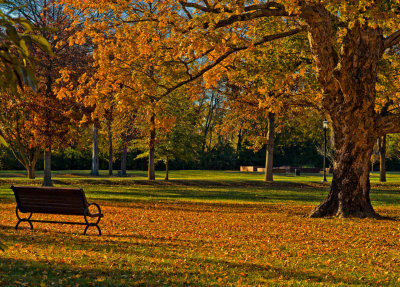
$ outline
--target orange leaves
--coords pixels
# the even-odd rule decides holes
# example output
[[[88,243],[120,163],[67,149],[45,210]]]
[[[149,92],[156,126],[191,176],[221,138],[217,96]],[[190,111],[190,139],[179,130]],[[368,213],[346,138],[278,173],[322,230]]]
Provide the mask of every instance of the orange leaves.
[[[86,189],[89,198],[98,197],[103,200],[102,205],[105,216],[102,222],[103,236],[81,236],[82,226],[46,224],[36,225],[32,232],[25,226],[15,232],[15,204],[9,200],[0,201],[1,238],[9,248],[0,255],[0,282],[6,286],[20,284],[56,286],[95,285],[119,286],[132,285],[187,285],[217,286],[238,285],[242,286],[291,285],[368,285],[384,284],[394,286],[398,283],[399,242],[398,222],[392,220],[354,219],[349,220],[313,219],[304,217],[312,208],[316,195],[321,197],[324,192],[318,184],[312,188],[307,184],[276,182],[272,185],[266,185],[256,180],[238,180],[239,174],[202,172],[205,178],[195,178],[193,174],[179,173],[183,177],[192,176],[192,180],[183,180],[151,184],[134,177],[122,180],[111,179],[109,184],[88,184],[85,179],[63,179]],[[380,207],[379,212],[394,218],[400,217],[400,209],[394,205]],[[313,201],[304,205],[299,202],[286,201],[294,198]],[[11,194],[3,192],[2,197],[11,198]],[[399,197],[390,193],[394,200]]]

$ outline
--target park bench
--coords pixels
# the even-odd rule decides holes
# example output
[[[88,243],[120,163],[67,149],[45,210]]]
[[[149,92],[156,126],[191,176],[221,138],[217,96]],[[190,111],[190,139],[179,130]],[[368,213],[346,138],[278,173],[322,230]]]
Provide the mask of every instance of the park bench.
[[[17,204],[16,209],[16,215],[18,219],[15,229],[18,229],[19,224],[22,222],[28,222],[32,230],[33,228],[32,222],[55,223],[81,225],[85,225],[84,236],[91,225],[96,227],[100,236],[101,232],[99,225],[98,225],[103,215],[98,204],[94,203],[88,203],[83,189],[73,188],[36,187],[30,186],[10,186],[14,193]],[[84,217],[85,222],[70,222],[62,221],[40,220],[30,219],[34,213],[65,215],[79,215]],[[97,207],[97,212],[93,213],[88,209],[92,206]],[[20,213],[31,213],[27,218],[21,218]],[[94,222],[90,222],[87,218],[93,218]]]

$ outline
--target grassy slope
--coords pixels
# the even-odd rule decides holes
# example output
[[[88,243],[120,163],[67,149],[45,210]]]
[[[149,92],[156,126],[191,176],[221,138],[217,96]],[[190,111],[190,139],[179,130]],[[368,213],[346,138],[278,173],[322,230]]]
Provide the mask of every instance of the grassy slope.
[[[231,172],[197,171],[176,171],[171,173],[171,182],[158,181],[149,183],[144,172],[131,172],[129,178],[90,177],[79,171],[55,172],[54,177],[56,185],[84,187],[89,199],[101,204],[106,218],[100,223],[105,236],[81,236],[82,231],[80,226],[36,224],[34,232],[26,229],[15,231],[15,201],[9,188],[10,184],[32,184],[19,172],[0,172],[0,237],[8,246],[8,250],[0,255],[0,286],[21,286],[28,282],[33,285],[42,286],[94,285],[98,286],[153,285],[193,285],[198,286],[221,285],[352,285],[400,285],[400,226],[400,174],[389,174],[387,184],[377,184],[377,174],[372,175],[373,189],[371,197],[378,212],[392,218],[388,220],[375,220],[309,219],[304,216],[327,195],[328,184],[322,184],[320,175],[294,177],[290,175],[275,176],[275,183],[263,183],[261,174]],[[158,173],[157,177],[162,178],[164,173]]]

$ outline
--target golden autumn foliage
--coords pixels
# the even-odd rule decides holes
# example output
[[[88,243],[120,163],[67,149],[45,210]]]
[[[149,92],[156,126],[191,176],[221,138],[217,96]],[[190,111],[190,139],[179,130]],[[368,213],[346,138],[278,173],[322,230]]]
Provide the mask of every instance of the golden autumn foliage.
[[[376,91],[383,88],[377,83],[383,62],[400,41],[400,24],[399,1],[303,1],[173,1],[88,1],[80,2],[64,0],[69,6],[67,10],[77,23],[83,22],[84,29],[71,38],[70,45],[91,41],[95,47],[93,54],[100,68],[97,72],[101,80],[103,92],[108,93],[110,89],[118,88],[128,104],[136,104],[144,108],[149,118],[150,149],[149,166],[153,166],[156,131],[156,114],[157,104],[161,108],[163,98],[184,92],[183,87],[202,79],[206,88],[215,88],[224,77],[243,81],[241,88],[251,87],[247,96],[251,99],[256,95],[258,106],[269,112],[279,112],[288,104],[282,95],[288,95],[293,103],[306,102],[307,106],[318,106],[329,122],[335,151],[333,163],[334,177],[331,192],[325,201],[313,211],[312,216],[367,217],[379,217],[372,207],[369,197],[369,160],[376,140],[385,134],[399,132],[400,116],[393,107],[394,101],[385,99]],[[252,67],[257,69],[257,64],[266,64],[270,54],[281,57],[271,61],[270,77],[259,72],[252,75]],[[297,45],[286,44],[279,47],[290,36],[302,38]],[[154,179],[154,171],[151,176],[149,168],[149,179]],[[394,91],[387,88],[386,95]],[[308,43],[303,37],[307,33]],[[118,75],[115,81],[111,75]]]

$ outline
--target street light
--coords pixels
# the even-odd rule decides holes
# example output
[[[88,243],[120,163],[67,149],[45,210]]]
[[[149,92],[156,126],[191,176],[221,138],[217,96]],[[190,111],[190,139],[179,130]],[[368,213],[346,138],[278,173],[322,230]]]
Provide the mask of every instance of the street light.
[[[326,119],[323,121],[324,137],[324,152],[323,169],[323,182],[327,182],[326,175],[326,161],[327,143],[327,137],[326,135],[328,127],[328,121]]]

